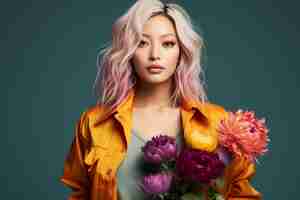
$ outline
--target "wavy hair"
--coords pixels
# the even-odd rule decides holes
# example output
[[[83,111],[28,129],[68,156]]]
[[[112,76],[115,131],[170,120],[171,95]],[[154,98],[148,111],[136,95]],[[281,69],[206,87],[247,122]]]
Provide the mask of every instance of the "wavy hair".
[[[173,23],[177,32],[180,49],[180,59],[173,78],[174,82],[171,100],[173,106],[183,98],[186,100],[199,101],[203,102],[207,101],[207,96],[204,87],[204,75],[202,65],[202,52],[204,45],[203,39],[195,30],[188,13],[178,4],[172,3],[165,4],[158,0],[138,0],[133,6],[129,8],[127,12],[116,20],[112,27],[112,40],[109,45],[100,51],[97,57],[97,64],[98,70],[94,84],[94,88],[97,98],[97,103],[107,105],[112,108],[121,103],[126,96],[128,91],[136,85],[136,79],[133,67],[131,63],[131,59],[140,41],[144,24],[152,17],[160,14],[168,17]],[[167,12],[163,9],[167,6]]]

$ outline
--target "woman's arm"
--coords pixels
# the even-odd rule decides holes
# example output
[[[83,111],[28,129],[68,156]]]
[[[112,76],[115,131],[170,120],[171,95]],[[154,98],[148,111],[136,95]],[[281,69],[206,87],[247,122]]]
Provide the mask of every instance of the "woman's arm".
[[[69,195],[68,200],[89,200],[89,182],[87,174],[87,170],[84,163],[84,153],[88,146],[88,140],[85,136],[88,130],[88,122],[86,117],[86,113],[84,112],[76,124],[75,136],[74,137],[69,151],[66,157],[64,164],[64,174],[60,177],[60,181],[73,190],[71,194]]]

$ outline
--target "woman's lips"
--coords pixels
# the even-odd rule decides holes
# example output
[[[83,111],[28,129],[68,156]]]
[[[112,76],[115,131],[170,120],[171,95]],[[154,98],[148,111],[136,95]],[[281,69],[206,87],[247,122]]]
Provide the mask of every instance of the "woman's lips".
[[[161,66],[157,65],[153,65],[148,67],[147,66],[147,70],[151,73],[158,73],[162,72],[165,68]]]
[[[163,69],[165,68],[159,65],[152,65],[146,68],[149,69]]]

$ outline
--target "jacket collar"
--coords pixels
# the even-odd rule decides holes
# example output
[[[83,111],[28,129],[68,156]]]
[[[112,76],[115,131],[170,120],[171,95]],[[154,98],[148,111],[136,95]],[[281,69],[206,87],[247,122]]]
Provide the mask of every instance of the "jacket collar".
[[[102,107],[102,112],[100,112],[94,124],[94,126],[97,126],[98,124],[112,116],[112,115],[117,113],[121,114],[121,115],[126,113],[128,111],[132,110],[132,107],[135,94],[135,89],[134,87],[130,89],[129,89],[128,93],[125,99],[116,107],[112,110],[107,109],[109,108]],[[201,115],[203,115],[207,120],[208,116],[205,109],[204,108],[204,104],[198,101],[191,101],[193,100],[187,101],[183,99],[183,100],[180,106],[182,108],[186,111],[189,112],[197,112]]]
[[[101,112],[99,112],[94,124],[94,127],[98,125],[103,121],[113,116],[115,119],[119,121],[124,129],[125,136],[127,145],[130,141],[130,132],[132,123],[132,119],[131,115],[133,107],[133,102],[135,94],[135,87],[132,87],[128,92],[126,97],[118,106],[111,110],[109,110],[109,108],[103,106],[100,108]],[[199,101],[193,101],[191,100],[187,101],[183,99],[181,102],[180,107],[182,115],[186,119],[182,121],[187,121],[195,115],[200,117],[205,122],[203,123],[208,122],[208,114],[205,108],[204,104]]]

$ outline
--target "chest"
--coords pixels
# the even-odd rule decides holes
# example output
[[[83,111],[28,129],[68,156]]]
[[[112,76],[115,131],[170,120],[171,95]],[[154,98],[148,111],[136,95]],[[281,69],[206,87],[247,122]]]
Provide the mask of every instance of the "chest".
[[[123,160],[126,156],[128,148],[132,139],[131,131],[135,129],[137,133],[143,133],[145,140],[151,139],[152,136],[163,131],[166,135],[174,136],[176,133],[183,132],[183,141],[190,146],[209,151],[213,150],[217,144],[215,131],[206,123],[197,117],[192,117],[192,113],[181,110],[172,110],[175,112],[166,112],[161,114],[148,112],[149,113],[137,112],[131,114],[133,115],[116,115],[115,118],[110,118],[104,121],[100,124],[98,126],[90,127],[91,146],[90,150],[86,152],[85,159],[85,163],[89,165],[89,169],[95,169],[97,173],[106,178],[112,178]]]
[[[160,133],[171,136],[175,136],[182,130],[182,126],[180,110],[181,109],[170,109],[163,111],[140,110],[134,110],[132,114],[132,127],[133,131],[134,131],[141,134],[141,137],[147,140]]]

